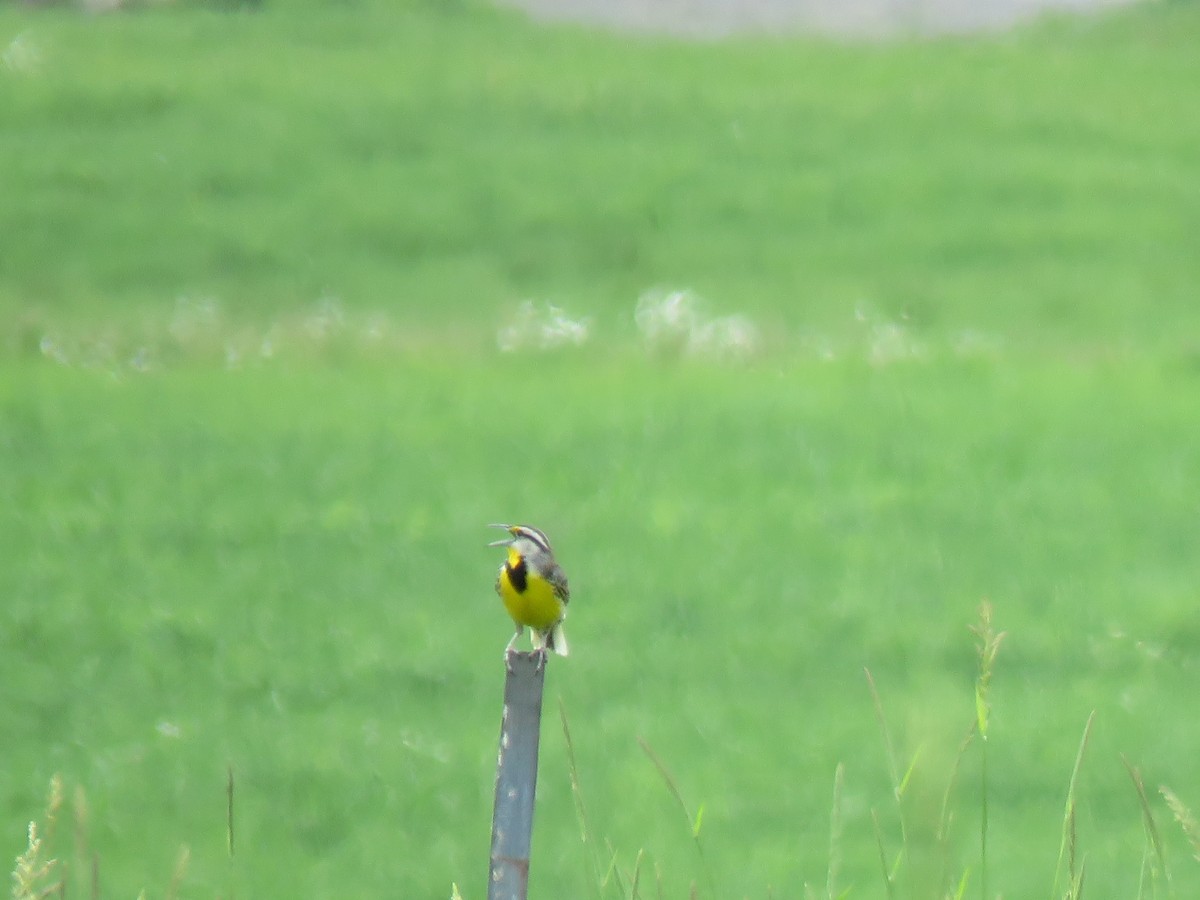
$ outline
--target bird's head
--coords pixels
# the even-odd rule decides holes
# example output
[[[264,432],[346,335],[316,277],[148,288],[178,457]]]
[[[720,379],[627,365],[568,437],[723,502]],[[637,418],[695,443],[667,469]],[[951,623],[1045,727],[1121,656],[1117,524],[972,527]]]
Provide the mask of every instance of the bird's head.
[[[514,550],[522,556],[533,556],[552,553],[550,542],[544,533],[540,530],[531,526],[500,524],[494,524],[489,527],[501,528],[508,532],[508,537],[490,543],[489,546],[504,546]]]

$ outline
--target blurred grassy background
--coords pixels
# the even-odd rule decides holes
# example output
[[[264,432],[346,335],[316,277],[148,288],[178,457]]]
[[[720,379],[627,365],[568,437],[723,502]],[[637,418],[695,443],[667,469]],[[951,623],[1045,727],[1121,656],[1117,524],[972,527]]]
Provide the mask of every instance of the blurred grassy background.
[[[791,329],[841,329],[853,304],[868,303],[927,329],[1001,329],[1024,341],[1172,339],[1194,306],[1197,124],[1200,61],[1192,51],[1195,4],[1155,4],[1109,20],[1073,19],[1003,38],[853,46],[788,40],[688,44],[535,28],[512,16],[456,3],[269,6],[261,14],[165,11],[116,16],[0,10],[0,27],[31,62],[0,80],[8,124],[2,150],[6,184],[0,299],[10,311],[145,317],[185,295],[212,296],[240,313],[271,317],[325,297],[403,317],[411,327],[460,329],[530,295],[597,314],[624,314],[640,292],[658,283],[687,286],[720,303]]]
[[[1099,711],[1081,786],[1080,835],[1093,884],[1133,897],[1144,850],[1140,813],[1119,752],[1194,804],[1196,626],[1197,312],[1200,139],[1200,7],[1163,2],[1101,20],[1061,20],[999,38],[856,46],[778,39],[692,44],[543,28],[472,4],[310,5],[217,11],[184,7],[93,17],[62,10],[0,9],[3,204],[0,258],[0,590],[2,605],[0,824],[16,854],[53,771],[86,788],[105,894],[163,893],[181,842],[192,846],[186,891],[205,896],[448,896],[451,881],[482,897],[507,622],[494,597],[486,522],[514,519],[545,527],[573,581],[572,658],[551,664],[532,880],[535,896],[589,893],[554,705],[567,707],[592,824],[628,867],[644,847],[673,897],[700,875],[686,826],[636,738],[651,743],[697,808],[719,896],[793,896],[824,883],[834,766],[845,762],[843,881],[857,896],[881,894],[872,808],[893,851],[900,836],[863,666],[873,671],[901,757],[920,756],[904,805],[910,832],[902,895],[933,896],[941,874],[976,863],[978,750],[964,759],[951,845],[932,840],[947,772],[973,713],[971,623],[986,596],[1004,630],[990,752],[991,886],[1011,897],[1050,891],[1069,772],[1087,713]],[[634,302],[655,286],[687,288],[754,326],[733,362],[679,331],[647,353]],[[513,318],[525,298],[560,305],[590,336],[585,346],[501,353],[495,336],[508,326],[536,344],[539,321]],[[223,785],[226,764],[238,772],[238,858],[225,859]],[[1198,877],[1164,808],[1158,808],[1183,895]]]

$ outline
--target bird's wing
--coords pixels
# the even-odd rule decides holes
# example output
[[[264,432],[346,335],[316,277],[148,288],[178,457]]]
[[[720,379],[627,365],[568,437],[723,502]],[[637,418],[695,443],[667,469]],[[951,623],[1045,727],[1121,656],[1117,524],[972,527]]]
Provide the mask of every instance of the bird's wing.
[[[567,577],[564,571],[555,563],[546,571],[546,577],[552,586],[557,597],[565,604],[569,603],[570,594]]]

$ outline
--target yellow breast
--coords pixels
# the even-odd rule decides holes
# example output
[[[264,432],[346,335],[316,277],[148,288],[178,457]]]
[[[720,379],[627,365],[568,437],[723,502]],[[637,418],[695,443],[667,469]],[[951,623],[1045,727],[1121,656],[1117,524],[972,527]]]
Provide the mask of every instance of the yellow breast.
[[[562,618],[563,605],[549,582],[526,567],[519,554],[510,548],[508,562],[501,568],[498,581],[499,593],[509,614],[517,624],[546,631]]]

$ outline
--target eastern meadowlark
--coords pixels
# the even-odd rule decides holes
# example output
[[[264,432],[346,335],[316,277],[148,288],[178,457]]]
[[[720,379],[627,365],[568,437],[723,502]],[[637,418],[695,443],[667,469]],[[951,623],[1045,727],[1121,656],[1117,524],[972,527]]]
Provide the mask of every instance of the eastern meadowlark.
[[[555,560],[549,540],[541,530],[531,526],[496,524],[491,526],[506,530],[509,536],[488,546],[507,546],[507,558],[499,571],[495,587],[516,627],[516,631],[506,648],[507,654],[527,626],[531,629],[533,648],[537,650],[549,649],[563,656],[568,655],[568,646],[563,627],[569,596],[567,576]]]

